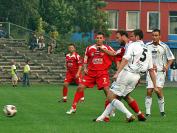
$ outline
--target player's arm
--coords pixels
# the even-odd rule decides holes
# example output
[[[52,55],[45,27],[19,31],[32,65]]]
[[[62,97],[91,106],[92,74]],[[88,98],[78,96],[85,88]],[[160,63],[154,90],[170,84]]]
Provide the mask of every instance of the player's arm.
[[[105,53],[106,53],[111,56],[116,56],[116,52],[112,49],[105,49],[105,48],[101,46],[97,46],[97,48],[98,48]]]
[[[77,60],[78,58],[78,66],[79,64],[78,70],[76,74],[76,78],[78,78],[81,72],[82,68],[83,61],[82,60],[80,56],[78,54]]]
[[[124,58],[123,58],[120,64],[118,69],[114,75],[113,77],[115,80],[118,76],[118,75],[122,70],[128,63],[128,60]]]
[[[87,66],[88,60],[88,56],[86,55],[85,54],[83,66],[84,72],[86,75],[88,72]]]
[[[166,72],[173,62],[175,60],[171,59],[173,60],[168,60],[166,65],[164,66],[163,71]]]
[[[152,68],[148,70],[152,81],[154,86],[154,91],[157,92],[159,91],[156,85],[156,76],[153,68]]]

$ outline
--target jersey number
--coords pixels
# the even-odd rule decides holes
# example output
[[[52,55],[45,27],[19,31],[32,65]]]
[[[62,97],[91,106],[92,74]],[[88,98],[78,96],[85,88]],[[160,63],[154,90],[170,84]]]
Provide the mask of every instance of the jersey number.
[[[144,48],[143,51],[142,56],[144,56],[140,58],[140,61],[143,62],[146,60],[146,55],[147,49]]]

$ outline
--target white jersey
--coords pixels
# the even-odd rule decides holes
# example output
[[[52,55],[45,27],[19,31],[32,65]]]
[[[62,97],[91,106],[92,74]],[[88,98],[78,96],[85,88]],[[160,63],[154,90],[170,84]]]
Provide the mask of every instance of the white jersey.
[[[126,49],[125,53],[123,57],[124,58],[129,61],[128,62],[128,64],[123,68],[126,70],[133,73],[138,73],[145,72],[149,69],[153,68],[152,60],[152,56],[150,51],[148,51],[147,46],[143,43],[144,42],[139,40],[139,41],[134,42],[130,43]]]
[[[169,47],[164,43],[160,41],[159,40],[159,45],[154,45],[153,42],[151,42],[147,43],[148,51],[149,49],[152,54],[152,57],[153,65],[156,65],[157,67],[157,71],[162,71],[164,66],[166,65],[168,60],[173,60],[174,58],[174,56],[171,51]]]

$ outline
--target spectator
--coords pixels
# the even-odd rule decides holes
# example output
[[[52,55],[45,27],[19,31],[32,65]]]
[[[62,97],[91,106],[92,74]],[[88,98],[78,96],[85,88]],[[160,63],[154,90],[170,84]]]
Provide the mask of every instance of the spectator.
[[[39,49],[43,49],[45,47],[45,43],[44,40],[45,42],[44,37],[45,36],[41,35],[40,34],[38,43],[39,45]]]
[[[36,47],[37,47],[38,43],[37,35],[34,33],[32,33],[32,35],[29,40],[29,46],[30,44],[29,48],[30,46],[30,50],[35,51]]]
[[[49,54],[53,53],[54,49],[56,46],[56,42],[53,38],[51,42],[49,42],[48,47],[48,54]]]
[[[29,64],[29,60],[28,60],[24,63],[26,63],[24,67],[23,74],[23,86],[27,86],[25,85],[30,86],[29,78],[30,68]]]
[[[11,62],[12,64],[11,69],[12,83],[13,87],[16,87],[17,86],[18,78],[16,69],[16,65],[14,64],[16,64],[15,60],[12,60]]]

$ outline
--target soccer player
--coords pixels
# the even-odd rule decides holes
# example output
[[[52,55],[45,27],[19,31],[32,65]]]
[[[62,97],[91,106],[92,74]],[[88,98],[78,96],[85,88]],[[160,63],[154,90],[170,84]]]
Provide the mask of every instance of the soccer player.
[[[96,34],[96,44],[91,45],[86,48],[85,56],[84,59],[84,63],[83,68],[84,66],[84,71],[85,75],[83,77],[82,81],[79,85],[75,94],[71,109],[65,113],[70,114],[71,114],[76,112],[76,107],[79,100],[82,96],[82,94],[85,88],[93,88],[95,84],[96,85],[97,85],[98,90],[103,90],[106,96],[109,88],[110,82],[108,71],[112,63],[112,56],[110,56],[104,52],[100,51],[101,50],[97,47],[100,46],[104,47],[104,49],[109,49],[107,50],[115,51],[109,46],[104,44],[104,39],[105,41],[104,34],[100,32]],[[106,101],[105,104],[108,104],[108,101]]]
[[[63,88],[63,98],[58,102],[67,102],[68,86],[70,83],[74,81],[77,84],[79,84],[81,81],[82,76],[81,71],[83,62],[80,56],[76,51],[76,49],[75,45],[71,43],[71,44],[68,45],[68,49],[69,53],[67,54],[66,55],[65,62],[66,60],[66,67],[67,69],[65,78]],[[81,100],[83,101],[84,99],[84,94],[83,92]]]
[[[158,102],[161,116],[165,116],[164,105],[164,97],[162,89],[164,85],[166,74],[167,71],[169,67],[172,63],[174,59],[174,55],[172,53],[170,49],[166,44],[161,41],[160,40],[160,30],[158,29],[154,29],[152,33],[152,42],[147,43],[148,50],[152,53],[153,65],[153,69],[154,69],[156,73],[156,77],[158,92],[157,90]],[[151,113],[152,97],[152,93],[154,89],[154,87],[148,73],[146,78],[147,82],[147,95],[145,99],[146,115],[147,116],[149,116]]]
[[[128,37],[128,33],[126,31],[120,30],[116,32],[116,38],[118,42],[119,42],[121,46],[116,52],[105,50],[101,48],[99,48],[111,55],[115,56],[116,63],[117,65],[117,69],[119,68],[120,64],[120,63],[125,52],[126,46],[127,48],[130,42],[131,44],[131,42]],[[144,115],[139,108],[139,107],[135,99],[128,94],[128,96],[127,94],[125,98],[124,96],[124,99],[137,115],[138,116],[138,120],[141,121],[145,121],[146,119]],[[136,39],[133,39],[133,41],[136,41]]]
[[[13,87],[16,87],[18,82],[18,78],[17,74],[16,65],[14,64],[16,64],[15,60],[12,60],[11,62],[12,64],[11,69],[12,83]]]
[[[155,86],[154,90],[157,91],[156,85],[155,74],[153,69],[152,58],[151,54],[147,49],[147,48],[141,39],[143,39],[143,33],[141,30],[137,29],[132,32],[132,36],[136,41],[129,44],[127,48],[120,65],[117,71],[113,77],[117,80],[112,83],[110,90],[108,94],[108,98],[110,102],[110,103],[102,114],[102,115],[97,118],[96,120],[97,122],[102,121],[104,120],[107,115],[111,112],[113,108],[116,108],[122,112],[126,114],[127,120],[129,122],[134,121],[135,117],[131,114],[120,100],[121,97],[125,97],[131,93],[134,89],[140,78],[140,73],[145,72],[148,70],[152,79],[153,83],[154,87]]]

